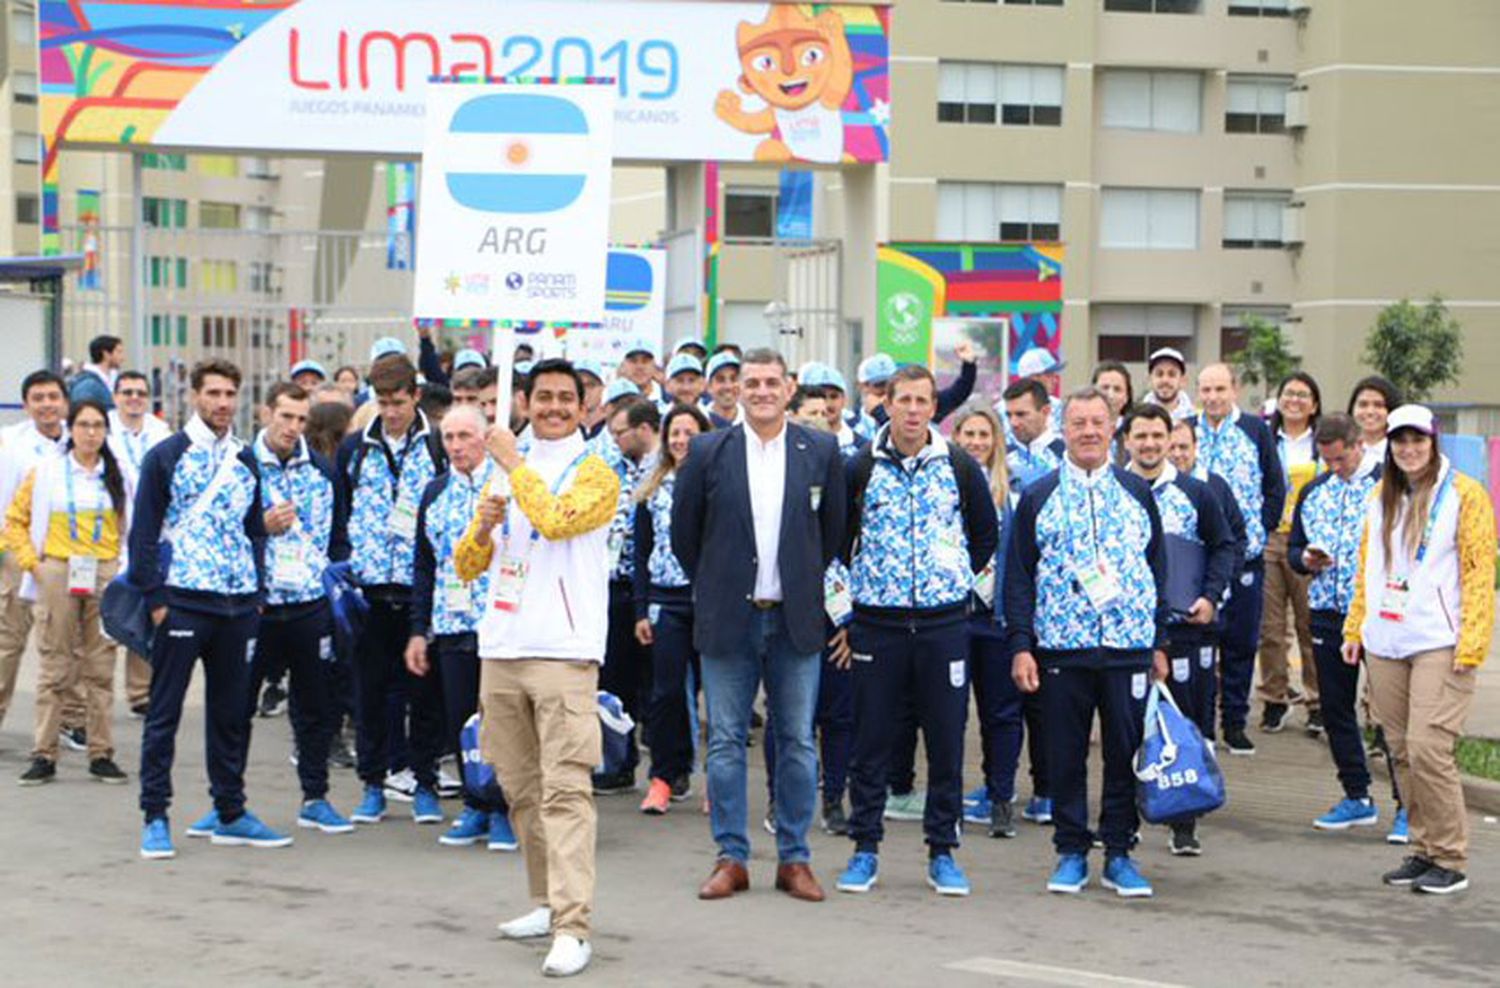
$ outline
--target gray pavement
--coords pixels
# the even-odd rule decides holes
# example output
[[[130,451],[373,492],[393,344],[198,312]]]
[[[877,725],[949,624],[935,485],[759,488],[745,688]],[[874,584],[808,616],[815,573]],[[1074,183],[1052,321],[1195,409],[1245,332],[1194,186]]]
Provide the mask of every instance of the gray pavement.
[[[701,903],[694,896],[714,853],[697,801],[678,805],[664,818],[643,818],[630,797],[602,798],[595,964],[583,983],[615,985],[1212,985],[1493,985],[1500,960],[1500,824],[1474,816],[1470,893],[1444,900],[1383,888],[1376,877],[1401,856],[1382,842],[1383,828],[1340,835],[1317,834],[1307,824],[1338,795],[1326,746],[1290,729],[1274,737],[1257,736],[1258,756],[1227,761],[1231,805],[1204,824],[1205,857],[1171,859],[1162,829],[1148,827],[1138,858],[1158,889],[1156,900],[1126,902],[1093,884],[1082,897],[1049,896],[1042,888],[1052,859],[1048,830],[1027,824],[1013,842],[970,834],[959,854],[976,888],[970,900],[940,900],[925,887],[919,824],[890,824],[879,888],[864,897],[836,895],[822,905],[799,904],[773,891],[769,836],[756,829],[751,892],[727,902]],[[385,824],[341,838],[296,831],[296,846],[285,850],[218,848],[180,837],[174,862],[143,862],[136,855],[140,819],[135,809],[139,724],[120,712],[117,738],[131,785],[111,788],[88,781],[82,754],[65,753],[58,782],[36,790],[15,787],[29,748],[31,696],[23,692],[0,733],[0,983],[8,985],[339,985],[536,983],[545,945],[501,942],[493,925],[527,909],[521,862],[516,856],[438,846],[438,827],[415,827],[400,804]],[[297,798],[286,719],[256,720],[248,784],[252,807],[273,826],[292,825]],[[174,831],[206,809],[200,702],[194,700],[179,735]],[[816,834],[815,868],[828,888],[850,849],[847,841]],[[333,798],[347,813],[358,793],[352,773],[336,771]],[[764,809],[759,748],[751,752],[755,811]]]

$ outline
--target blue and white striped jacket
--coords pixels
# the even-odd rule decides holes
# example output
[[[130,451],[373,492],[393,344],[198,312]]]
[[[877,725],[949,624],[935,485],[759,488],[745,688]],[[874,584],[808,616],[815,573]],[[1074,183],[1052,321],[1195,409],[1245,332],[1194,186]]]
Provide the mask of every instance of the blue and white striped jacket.
[[[465,585],[468,602],[467,610],[454,610],[447,592],[448,585],[459,581],[453,559],[454,549],[474,519],[479,495],[496,470],[494,462],[487,457],[470,477],[452,469],[441,474],[430,483],[424,493],[419,519],[413,587],[412,635],[454,635],[475,632],[489,602],[489,570]]]
[[[1347,481],[1331,470],[1321,474],[1304,488],[1294,514],[1292,531],[1288,543],[1288,561],[1299,573],[1309,573],[1302,556],[1309,545],[1316,544],[1332,557],[1333,565],[1315,576],[1308,586],[1310,610],[1347,614],[1353,598],[1359,567],[1360,552],[1369,502],[1380,480],[1381,466],[1374,463],[1370,469],[1363,469]]]
[[[1245,521],[1247,542],[1245,554],[1247,561],[1258,560],[1263,554],[1268,532],[1274,532],[1280,520],[1285,500],[1285,483],[1276,449],[1268,428],[1263,421],[1236,408],[1216,427],[1209,423],[1206,413],[1198,415],[1196,427],[1199,449],[1199,464],[1224,478],[1231,488]]]
[[[386,442],[380,418],[375,418],[361,435],[348,437],[339,448],[338,471],[350,504],[349,537],[355,577],[366,587],[412,587],[414,580],[415,538],[415,516],[428,485],[447,464],[434,460],[430,427],[426,415],[419,410],[401,445],[395,450]],[[399,500],[408,504],[414,518],[411,534],[404,536],[393,526],[393,511]]]
[[[297,519],[292,528],[279,535],[267,535],[267,604],[274,606],[306,603],[324,598],[323,574],[329,562],[348,557],[346,511],[342,494],[335,482],[333,468],[323,457],[310,451],[304,439],[299,439],[297,450],[285,463],[267,446],[263,430],[251,445],[260,470],[262,503],[267,508],[284,501],[290,501],[296,509]],[[277,587],[272,566],[277,544],[285,540],[303,544],[309,571],[305,584],[294,589]]]

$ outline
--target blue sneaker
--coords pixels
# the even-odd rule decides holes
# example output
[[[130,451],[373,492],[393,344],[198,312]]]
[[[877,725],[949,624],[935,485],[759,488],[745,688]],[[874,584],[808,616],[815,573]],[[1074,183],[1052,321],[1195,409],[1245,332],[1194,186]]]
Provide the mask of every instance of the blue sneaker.
[[[850,859],[844,871],[837,880],[836,887],[838,891],[850,893],[864,893],[873,888],[878,882],[878,855],[868,852],[856,852]]]
[[[325,799],[304,801],[297,819],[297,826],[306,829],[316,829],[326,834],[341,834],[350,833],[355,830],[353,823],[344,817]]]
[[[175,858],[175,851],[170,834],[168,822],[165,817],[156,817],[146,822],[143,827],[140,851],[141,857],[150,860]]]
[[[1345,830],[1355,826],[1371,826],[1378,822],[1378,810],[1370,798],[1366,797],[1362,799],[1344,799],[1337,803],[1326,813],[1313,821],[1313,825],[1316,829],[1335,831]]]
[[[1047,884],[1048,892],[1072,894],[1080,893],[1088,883],[1088,868],[1086,856],[1081,854],[1064,854],[1059,856],[1058,862]]]
[[[412,816],[414,822],[418,824],[432,824],[441,823],[444,818],[437,793],[432,789],[425,787],[419,787],[414,794]]]
[[[928,883],[938,894],[946,896],[968,896],[971,891],[971,886],[964,872],[950,854],[942,854],[930,859],[928,869]]]
[[[988,793],[987,786],[981,784],[981,786],[963,796],[963,806],[970,807],[975,805],[982,801],[988,801]]]
[[[245,811],[239,818],[229,823],[221,822],[211,838],[211,844],[222,846],[247,846],[265,848],[276,848],[289,846],[294,842],[292,837],[272,830],[249,811]]]
[[[385,814],[386,808],[386,799],[383,787],[379,785],[365,785],[364,796],[350,818],[353,823],[360,824],[373,824],[381,822]]]
[[[446,846],[471,846],[486,836],[489,831],[489,814],[482,810],[466,807],[448,830],[439,837],[439,843]]]
[[[991,821],[993,813],[993,805],[985,788],[977,791],[981,796],[974,802],[970,803],[966,796],[963,813],[963,817],[966,822],[987,826]]]
[[[1105,888],[1114,890],[1119,897],[1153,897],[1154,891],[1149,882],[1139,871],[1133,860],[1126,855],[1119,855],[1108,858],[1101,882]]]
[[[219,819],[217,810],[211,809],[202,817],[187,827],[184,832],[185,836],[192,838],[210,838],[219,825]]]
[[[1052,800],[1046,797],[1032,796],[1022,814],[1022,818],[1041,825],[1052,824]]]
[[[1386,838],[1387,843],[1395,845],[1406,845],[1410,844],[1408,816],[1407,810],[1403,807],[1397,810],[1391,829]]]
[[[489,832],[487,846],[489,851],[503,852],[516,851],[519,845],[517,838],[506,813],[494,812],[489,815]]]

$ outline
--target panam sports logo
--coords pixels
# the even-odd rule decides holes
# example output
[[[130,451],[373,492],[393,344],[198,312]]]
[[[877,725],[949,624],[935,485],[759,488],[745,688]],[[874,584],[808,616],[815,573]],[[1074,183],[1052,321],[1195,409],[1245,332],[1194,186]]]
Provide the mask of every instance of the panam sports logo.
[[[455,201],[470,209],[489,213],[532,214],[558,211],[574,203],[583,191],[587,176],[568,164],[586,159],[589,129],[585,113],[574,103],[558,96],[524,93],[503,93],[477,97],[459,105],[448,128],[451,135],[473,135],[452,138],[447,154],[450,164],[445,175],[448,192]]]
[[[653,288],[653,275],[651,265],[648,260],[640,255],[611,251],[608,256],[606,275],[606,296],[605,309],[611,311],[630,311],[644,309],[651,300]]]

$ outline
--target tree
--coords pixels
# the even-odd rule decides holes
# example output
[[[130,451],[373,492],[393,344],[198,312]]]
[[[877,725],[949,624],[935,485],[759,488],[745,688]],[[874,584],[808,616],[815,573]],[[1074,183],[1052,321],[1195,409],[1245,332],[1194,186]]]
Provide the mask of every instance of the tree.
[[[1462,355],[1462,332],[1459,323],[1450,315],[1440,296],[1435,295],[1420,309],[1405,298],[1380,312],[1366,339],[1362,360],[1394,383],[1406,400],[1415,402],[1426,401],[1438,387],[1459,383]]]
[[[1267,391],[1300,367],[1303,358],[1291,352],[1288,340],[1281,326],[1256,317],[1249,317],[1245,322],[1246,340],[1244,348],[1230,356],[1229,361],[1235,368],[1242,383],[1248,386],[1265,385]]]

